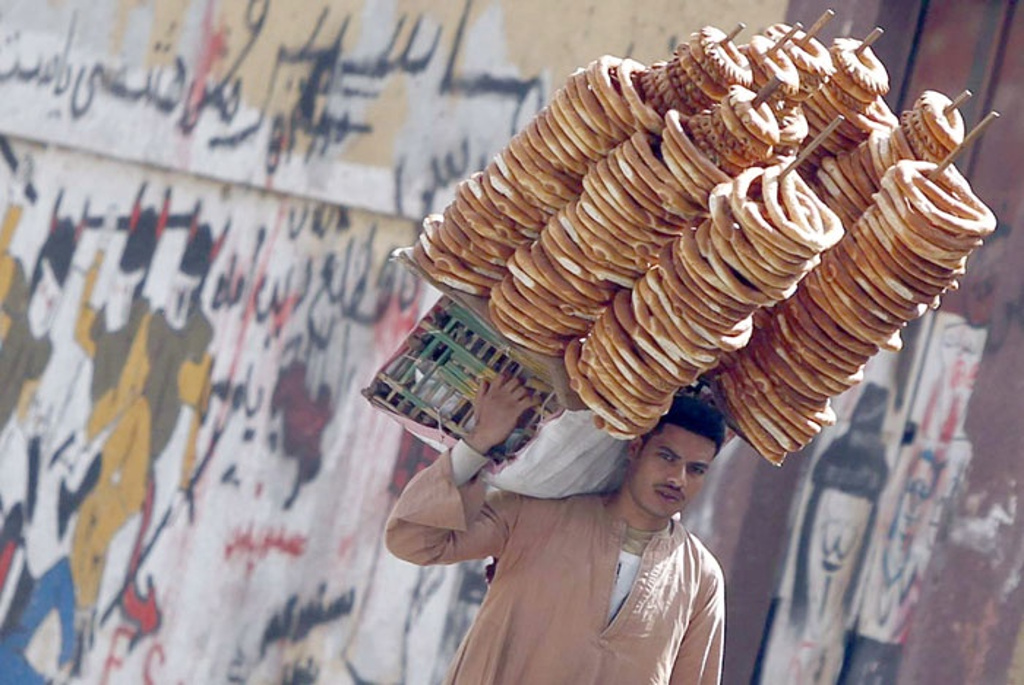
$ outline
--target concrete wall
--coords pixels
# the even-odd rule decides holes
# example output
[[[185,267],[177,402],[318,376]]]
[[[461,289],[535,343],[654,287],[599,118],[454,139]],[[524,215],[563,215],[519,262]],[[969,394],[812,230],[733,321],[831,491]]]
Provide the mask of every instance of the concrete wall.
[[[390,249],[413,242],[419,217],[446,203],[454,183],[481,166],[538,108],[571,70],[606,52],[652,61],[701,24],[760,26],[782,18],[785,2],[646,3],[454,2],[286,2],[282,0],[53,1],[0,3],[0,236],[0,473],[0,683],[60,681],[99,683],[284,682],[435,682],[484,591],[479,565],[423,570],[394,560],[381,549],[381,529],[395,495],[415,470],[434,456],[361,399],[359,391],[433,296],[385,259]]]

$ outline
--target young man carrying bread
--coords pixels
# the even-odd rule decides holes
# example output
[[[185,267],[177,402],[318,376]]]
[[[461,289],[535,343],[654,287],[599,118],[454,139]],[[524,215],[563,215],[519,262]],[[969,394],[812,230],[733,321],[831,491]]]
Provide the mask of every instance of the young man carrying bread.
[[[720,412],[694,399],[680,396],[655,429],[629,443],[626,475],[620,488],[611,494],[574,496],[563,499],[536,499],[506,492],[488,492],[477,472],[488,462],[484,454],[505,440],[533,399],[517,381],[503,377],[483,384],[474,404],[478,422],[468,436],[412,480],[399,499],[387,525],[386,544],[394,555],[418,565],[443,564],[492,556],[500,559],[489,591],[447,674],[446,683],[490,684],[641,683],[703,684],[720,682],[724,634],[724,578],[717,560],[675,517],[702,488],[704,477],[723,441],[726,428]]]

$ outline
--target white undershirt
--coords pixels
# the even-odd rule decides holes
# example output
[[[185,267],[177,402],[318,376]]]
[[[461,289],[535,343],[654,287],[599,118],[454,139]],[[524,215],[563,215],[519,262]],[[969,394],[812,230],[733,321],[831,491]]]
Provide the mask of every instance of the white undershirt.
[[[608,624],[612,621],[624,603],[630,592],[639,570],[642,559],[640,555],[633,554],[621,549],[616,568],[616,572],[608,615]]]

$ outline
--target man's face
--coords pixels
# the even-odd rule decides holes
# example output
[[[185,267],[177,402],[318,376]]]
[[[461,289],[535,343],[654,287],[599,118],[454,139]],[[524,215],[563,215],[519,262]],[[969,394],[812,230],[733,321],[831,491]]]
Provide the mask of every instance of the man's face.
[[[637,438],[629,446],[629,467],[623,487],[624,503],[634,516],[630,524],[636,527],[637,522],[644,522],[646,530],[662,528],[673,515],[683,511],[688,502],[698,494],[703,487],[705,475],[716,452],[715,442],[675,425],[667,424],[644,439]]]

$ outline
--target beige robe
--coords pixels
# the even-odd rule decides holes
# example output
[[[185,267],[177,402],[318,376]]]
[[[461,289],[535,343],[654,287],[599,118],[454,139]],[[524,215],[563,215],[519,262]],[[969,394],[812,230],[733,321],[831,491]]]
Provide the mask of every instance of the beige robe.
[[[647,545],[634,586],[621,609],[609,625],[608,610],[626,522],[610,517],[601,496],[588,495],[556,500],[534,499],[506,492],[486,494],[481,477],[458,488],[453,483],[450,453],[446,453],[408,483],[387,523],[386,542],[392,554],[421,566],[498,556],[497,572],[471,629],[460,647],[446,679],[446,683],[529,685],[606,683],[610,685],[657,683],[700,685],[720,682],[724,634],[724,580],[719,563],[702,544],[676,521]]]

